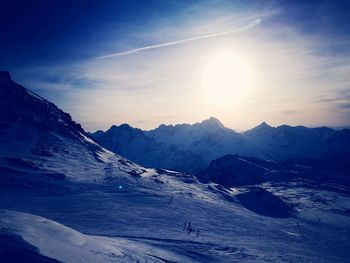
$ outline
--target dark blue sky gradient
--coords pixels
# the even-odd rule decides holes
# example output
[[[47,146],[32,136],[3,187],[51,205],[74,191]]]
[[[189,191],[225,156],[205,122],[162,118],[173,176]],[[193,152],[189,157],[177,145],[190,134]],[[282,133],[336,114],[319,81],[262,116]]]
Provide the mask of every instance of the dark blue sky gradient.
[[[188,10],[189,6],[198,4],[204,1],[139,1],[135,0],[121,1],[102,1],[78,0],[74,1],[60,0],[44,1],[46,0],[14,1],[2,1],[0,12],[0,29],[1,33],[0,48],[1,67],[15,68],[19,66],[29,66],[33,63],[45,64],[62,63],[97,55],[102,55],[101,51],[108,47],[104,42],[112,39],[130,37],[129,42],[137,43],[137,36],[135,40],[128,30],[147,30],[147,27],[158,23],[176,23],[176,19],[180,19],[184,16],[198,15],[194,10],[192,15]],[[336,39],[345,39],[350,38],[349,26],[350,22],[350,1],[294,1],[210,1],[205,3],[208,7],[217,8],[224,6],[236,7],[240,9],[259,8],[266,6],[275,6],[283,8],[287,11],[271,23],[285,23],[292,24],[297,29],[313,34],[323,34]],[[334,45],[329,46],[329,51],[342,52],[349,52],[349,48],[334,40]],[[150,43],[138,43],[141,45]]]
[[[0,15],[0,30],[2,35],[0,39],[0,48],[1,66],[14,66],[35,63],[49,63],[83,58],[99,52],[97,48],[103,46],[103,41],[114,38],[119,34],[121,39],[129,33],[124,31],[124,27],[142,28],[160,18],[164,19],[179,11],[185,3],[176,1],[94,1],[86,0],[70,1],[64,0],[56,1],[34,0],[32,1],[6,1],[1,4]],[[186,1],[189,5],[192,1]]]
[[[297,0],[293,1],[283,1],[281,6],[287,13],[282,15],[275,21],[278,23],[287,23],[292,25],[299,30],[310,35],[321,35],[325,38],[333,39],[335,41],[330,41],[328,48],[322,51],[326,52],[335,53],[350,52],[350,48],[346,42],[350,37],[350,32],[349,28],[350,20],[350,1],[346,0],[333,0],[335,1],[316,0],[308,1]]]

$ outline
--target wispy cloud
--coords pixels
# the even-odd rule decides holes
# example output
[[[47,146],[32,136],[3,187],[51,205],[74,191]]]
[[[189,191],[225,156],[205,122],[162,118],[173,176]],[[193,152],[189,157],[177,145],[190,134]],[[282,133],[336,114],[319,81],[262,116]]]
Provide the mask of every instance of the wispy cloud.
[[[261,23],[261,19],[256,19],[253,21],[240,28],[232,30],[225,31],[197,36],[183,39],[169,42],[152,45],[142,47],[119,52],[97,57],[98,60],[105,59],[113,58],[115,57],[128,55],[139,52],[147,50],[155,49],[165,47],[177,45],[197,40],[210,38],[222,36],[232,34],[238,33],[246,31],[255,27]]]
[[[319,103],[322,103],[331,105],[338,109],[350,109],[350,90],[348,89],[343,89],[339,90],[336,90],[332,92],[326,96],[326,95],[316,99],[315,101]]]

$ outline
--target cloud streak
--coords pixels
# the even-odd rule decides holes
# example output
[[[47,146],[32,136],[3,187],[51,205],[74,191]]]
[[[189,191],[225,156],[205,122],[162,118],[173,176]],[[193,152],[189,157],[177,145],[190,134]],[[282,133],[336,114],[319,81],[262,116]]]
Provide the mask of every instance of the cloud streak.
[[[261,23],[261,19],[256,19],[242,27],[237,29],[209,34],[178,40],[164,43],[152,45],[142,47],[114,53],[102,56],[96,58],[97,60],[101,60],[113,58],[132,54],[147,50],[155,49],[165,47],[177,45],[197,40],[210,38],[222,36],[232,34],[243,32],[251,29],[257,26]]]

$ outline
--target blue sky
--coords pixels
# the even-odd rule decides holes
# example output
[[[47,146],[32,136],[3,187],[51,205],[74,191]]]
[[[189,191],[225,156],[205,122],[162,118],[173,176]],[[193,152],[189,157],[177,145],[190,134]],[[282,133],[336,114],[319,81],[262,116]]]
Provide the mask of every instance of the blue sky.
[[[139,1],[3,1],[0,13],[0,68],[11,71],[14,79],[55,103],[69,113],[88,130],[105,129],[113,124],[127,122],[135,126],[147,129],[155,127],[162,123],[189,123],[213,116],[219,117],[225,125],[240,130],[247,129],[263,121],[276,125],[283,124],[314,126],[325,125],[338,126],[350,124],[350,17],[350,1],[146,1]]]

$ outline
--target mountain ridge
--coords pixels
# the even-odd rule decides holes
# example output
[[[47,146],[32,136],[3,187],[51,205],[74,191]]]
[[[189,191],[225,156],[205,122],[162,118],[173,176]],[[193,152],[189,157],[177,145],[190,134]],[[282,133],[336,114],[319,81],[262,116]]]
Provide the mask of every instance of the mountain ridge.
[[[205,161],[198,155],[188,151],[184,151],[173,145],[164,145],[149,137],[140,129],[134,128],[127,124],[123,124],[119,126],[113,125],[105,132],[100,131],[100,132],[90,134],[91,137],[102,146],[111,151],[119,154],[137,163],[146,167],[161,168],[191,173],[196,173],[205,168]]]
[[[339,153],[350,153],[350,130],[346,129],[338,131],[327,127],[308,128],[304,126],[298,126],[282,125],[273,127],[264,122],[253,128],[244,132],[238,133],[224,126],[218,119],[212,117],[206,120],[192,124],[161,125],[157,128],[152,130],[146,131],[132,127],[127,125],[129,131],[137,130],[142,137],[157,143],[159,148],[174,147],[182,152],[192,153],[204,159],[205,165],[197,165],[203,169],[212,161],[228,154],[236,154],[264,159],[269,159],[286,160],[291,158],[312,157],[316,158]],[[109,136],[107,131],[105,132],[92,133],[91,135],[95,140],[106,148],[119,154],[123,155],[123,151],[127,144],[118,148],[114,148],[98,138],[103,134],[105,138]],[[135,157],[137,153],[129,152],[127,157],[136,162],[140,161]],[[172,168],[161,162],[155,167],[160,168]],[[181,171],[190,172],[198,172],[198,170],[187,170],[181,167]],[[122,138],[113,138],[120,143],[122,143]],[[144,159],[142,164],[146,166],[150,165]],[[168,159],[164,155],[163,160]],[[119,125],[119,129],[124,128]]]

